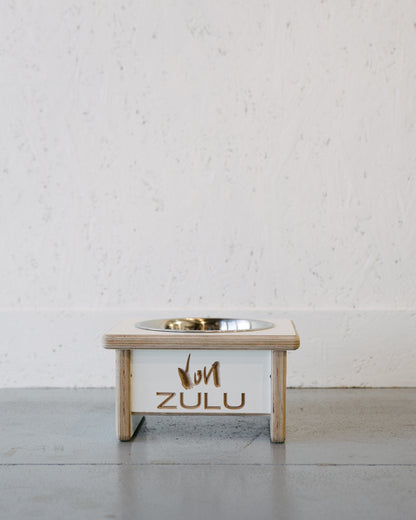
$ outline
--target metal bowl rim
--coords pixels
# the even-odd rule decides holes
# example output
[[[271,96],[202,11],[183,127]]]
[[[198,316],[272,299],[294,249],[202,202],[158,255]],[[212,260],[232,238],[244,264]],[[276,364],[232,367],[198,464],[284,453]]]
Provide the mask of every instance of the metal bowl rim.
[[[135,327],[144,330],[168,333],[192,333],[196,334],[227,333],[232,333],[251,332],[269,329],[275,327],[274,323],[268,321],[248,318],[235,318],[215,317],[190,316],[186,317],[178,317],[157,319],[147,320],[135,323]],[[197,319],[206,320],[226,321],[239,322],[248,322],[255,327],[249,328],[244,328],[236,330],[219,330],[221,329],[214,330],[172,329],[162,328],[163,324],[169,321],[178,320],[199,320]]]

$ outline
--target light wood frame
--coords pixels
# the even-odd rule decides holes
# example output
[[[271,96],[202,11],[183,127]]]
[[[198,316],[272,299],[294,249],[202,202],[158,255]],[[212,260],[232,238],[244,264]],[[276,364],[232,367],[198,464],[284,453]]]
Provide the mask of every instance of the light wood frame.
[[[118,350],[116,353],[116,432],[117,436],[120,441],[130,441],[144,420],[144,416],[133,414],[131,408],[131,369],[130,365],[131,357],[131,350]]]
[[[243,340],[242,344],[235,341],[224,345],[217,338],[214,344],[207,344],[203,341],[199,343],[199,348],[222,350],[271,350],[271,400],[270,423],[270,438],[272,443],[284,443],[286,436],[286,390],[287,350],[294,350],[299,347],[300,341],[295,327],[292,321],[294,334],[289,338],[276,335],[269,335],[267,344],[261,348],[261,343],[265,340],[254,333],[242,334],[231,334],[225,337],[229,338],[233,336]],[[134,338],[126,336],[121,338],[117,329],[117,334],[110,333],[105,336],[104,340],[105,348],[115,349],[116,357],[116,432],[120,441],[130,441],[145,418],[132,412],[131,403],[131,349],[149,348],[149,344],[144,342],[142,336],[150,337],[148,331],[137,330]],[[153,348],[160,350],[172,348],[188,350],[197,348],[195,334],[172,334],[169,338],[169,347],[166,347],[168,336],[163,334],[161,339],[165,338],[165,344],[160,343],[160,338],[157,338]],[[181,344],[171,343],[171,336],[182,336]],[[288,342],[288,347],[283,345],[284,340]],[[250,337],[251,343],[247,342],[247,336]],[[215,339],[216,334],[209,336]],[[128,348],[127,337],[130,345]]]
[[[281,443],[285,442],[286,434],[286,383],[287,361],[287,352],[272,351],[271,376],[271,403],[270,426],[270,438],[272,442]]]

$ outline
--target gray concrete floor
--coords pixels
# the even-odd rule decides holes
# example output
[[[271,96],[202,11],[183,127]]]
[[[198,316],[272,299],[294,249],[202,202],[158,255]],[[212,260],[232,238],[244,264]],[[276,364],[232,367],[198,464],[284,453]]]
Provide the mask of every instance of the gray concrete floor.
[[[10,390],[0,390],[0,518],[9,520],[29,518],[90,519],[209,519],[365,519],[416,519],[416,389],[288,390],[288,430],[286,445],[274,445],[269,442],[268,417],[148,417],[132,443],[118,443],[114,431],[114,391],[103,389],[74,390],[60,389]]]

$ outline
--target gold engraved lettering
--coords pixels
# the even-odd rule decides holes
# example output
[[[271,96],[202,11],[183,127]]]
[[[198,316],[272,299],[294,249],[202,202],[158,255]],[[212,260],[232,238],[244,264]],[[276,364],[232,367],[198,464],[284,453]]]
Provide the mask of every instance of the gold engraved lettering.
[[[175,409],[178,407],[176,406],[166,406],[165,402],[166,403],[176,395],[175,393],[169,392],[156,392],[156,395],[161,396],[169,396],[156,407],[159,409]]]
[[[178,368],[178,372],[181,380],[182,385],[185,389],[189,389],[193,386],[188,372],[189,370],[189,365],[191,353],[188,356],[186,365],[185,370]]]
[[[194,384],[197,385],[201,382],[202,376],[202,371],[200,370],[196,370],[198,371],[194,373]]]
[[[205,410],[216,409],[220,409],[220,406],[209,406],[208,403],[208,394],[206,393],[204,393],[204,408]]]
[[[213,375],[213,378],[215,387],[219,387],[220,386],[219,377],[219,372],[218,368],[219,366],[219,362],[217,361],[212,364],[211,369],[210,369],[207,374],[206,367],[204,367],[204,376],[203,374],[204,379],[204,383],[207,384],[210,376]]]
[[[198,392],[197,397],[197,404],[193,405],[185,405],[183,399],[184,393],[182,392],[180,392],[180,405],[182,408],[189,409],[194,409],[199,407],[201,403],[201,394],[202,393]]]
[[[189,370],[190,360],[191,354],[189,354],[187,360],[186,364],[185,369],[178,367],[178,372],[183,388],[189,389],[196,385],[200,384],[203,377],[204,384],[208,384],[210,377],[212,376],[215,387],[220,387],[219,361],[215,361],[211,366],[208,372],[207,367],[203,366],[203,370],[197,370],[193,375],[193,383]]]
[[[241,393],[241,401],[240,405],[236,406],[232,406],[228,404],[227,399],[227,393],[224,393],[223,399],[225,408],[229,409],[236,410],[243,408],[245,404],[245,393]]]

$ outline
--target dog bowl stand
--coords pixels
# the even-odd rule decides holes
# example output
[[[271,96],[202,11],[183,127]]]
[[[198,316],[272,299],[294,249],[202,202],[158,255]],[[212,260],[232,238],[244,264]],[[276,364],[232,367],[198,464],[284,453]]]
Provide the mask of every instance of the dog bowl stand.
[[[146,414],[172,414],[235,415],[270,414],[270,437],[272,442],[284,443],[286,435],[286,367],[288,350],[296,350],[300,343],[296,328],[291,320],[273,320],[274,326],[268,329],[236,332],[200,332],[154,331],[137,328],[137,320],[127,320],[120,323],[104,336],[104,347],[116,351],[116,429],[118,438],[122,441],[129,441]],[[183,388],[184,380],[179,378],[178,371],[183,378],[185,373],[193,387],[192,401],[185,402],[185,397],[192,394]],[[222,380],[225,373],[226,381]]]

